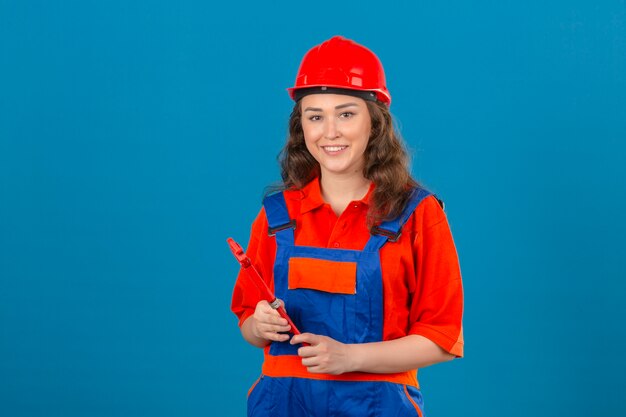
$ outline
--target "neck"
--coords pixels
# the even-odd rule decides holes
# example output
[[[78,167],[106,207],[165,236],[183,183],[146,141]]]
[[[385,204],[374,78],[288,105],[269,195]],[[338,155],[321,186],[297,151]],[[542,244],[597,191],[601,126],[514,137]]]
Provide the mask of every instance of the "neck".
[[[331,206],[336,214],[340,215],[346,207],[352,201],[361,200],[367,193],[370,187],[371,181],[367,179],[360,172],[352,175],[334,175],[326,173],[322,173],[320,180],[320,186],[323,199]]]

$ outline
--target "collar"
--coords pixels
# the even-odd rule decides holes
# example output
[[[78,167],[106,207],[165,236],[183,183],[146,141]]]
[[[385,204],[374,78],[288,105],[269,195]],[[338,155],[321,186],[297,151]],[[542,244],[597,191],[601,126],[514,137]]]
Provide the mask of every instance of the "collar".
[[[300,215],[313,210],[327,203],[324,200],[321,194],[321,190],[319,181],[319,177],[317,177],[311,181],[300,190],[301,198]],[[371,196],[375,187],[374,182],[371,182],[370,186],[365,196],[360,200],[352,202],[369,206]]]

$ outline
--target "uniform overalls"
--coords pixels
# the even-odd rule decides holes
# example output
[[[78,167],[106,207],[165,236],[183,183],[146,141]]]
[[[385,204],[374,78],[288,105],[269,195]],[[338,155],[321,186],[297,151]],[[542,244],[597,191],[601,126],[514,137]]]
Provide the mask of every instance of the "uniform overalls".
[[[342,343],[362,343],[383,341],[383,286],[379,251],[386,242],[394,242],[399,236],[401,228],[421,201],[431,193],[417,187],[400,217],[377,227],[362,251],[299,246],[294,244],[294,222],[289,217],[283,194],[279,193],[267,197],[263,202],[269,226],[269,234],[275,234],[277,247],[274,269],[274,284],[276,296],[284,301],[288,313],[300,331],[328,336]],[[291,345],[287,342],[272,342],[265,354],[262,376],[250,392],[248,400],[248,416],[292,417],[369,416],[422,416],[423,402],[414,371],[392,374],[349,373],[338,376],[308,373],[297,355],[298,345]]]

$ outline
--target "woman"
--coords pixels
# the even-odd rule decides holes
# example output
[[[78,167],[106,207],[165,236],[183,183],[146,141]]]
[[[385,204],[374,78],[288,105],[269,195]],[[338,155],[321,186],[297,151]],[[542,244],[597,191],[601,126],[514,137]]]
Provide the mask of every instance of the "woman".
[[[394,129],[388,107],[391,101],[381,62],[368,48],[341,37],[334,37],[310,50],[303,59],[294,87],[288,90],[295,103],[289,124],[289,137],[281,156],[284,191],[266,197],[252,228],[247,254],[284,305],[301,334],[290,338],[288,323],[265,301],[261,301],[254,285],[241,273],[233,293],[232,310],[238,317],[244,340],[265,350],[262,375],[249,392],[248,416],[398,416],[423,415],[423,404],[415,370],[463,355],[462,326],[462,286],[457,256],[447,220],[438,200],[414,181],[409,172],[406,152]]]

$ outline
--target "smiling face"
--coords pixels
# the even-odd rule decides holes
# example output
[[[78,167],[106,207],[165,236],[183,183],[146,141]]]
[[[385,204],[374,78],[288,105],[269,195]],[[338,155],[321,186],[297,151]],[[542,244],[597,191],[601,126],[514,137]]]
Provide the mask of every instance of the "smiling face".
[[[366,103],[363,99],[351,96],[332,94],[312,94],[303,97],[300,104],[302,116],[301,123],[307,149],[320,165],[322,175],[362,175],[364,164],[364,153],[368,143],[371,129],[371,119]]]

